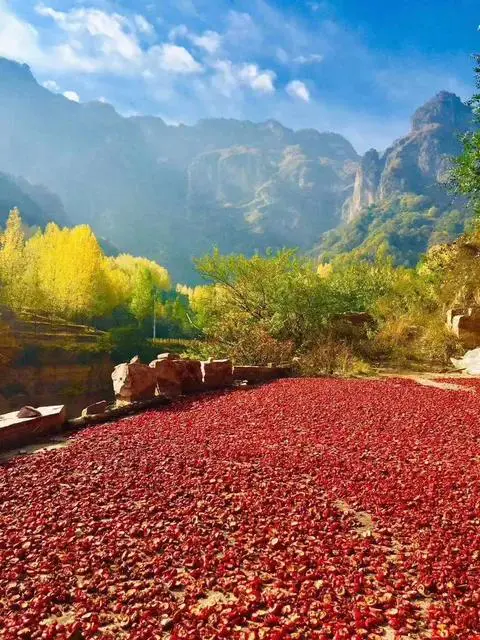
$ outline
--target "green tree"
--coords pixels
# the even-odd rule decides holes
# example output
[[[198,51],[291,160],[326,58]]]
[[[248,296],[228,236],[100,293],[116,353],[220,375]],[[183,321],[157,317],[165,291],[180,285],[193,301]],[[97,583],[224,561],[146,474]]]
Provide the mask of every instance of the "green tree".
[[[463,145],[463,152],[454,162],[453,181],[453,185],[456,191],[460,194],[466,195],[469,199],[472,210],[476,218],[480,218],[480,130],[477,129],[464,135],[462,139]],[[475,69],[477,91],[470,101],[474,116],[474,121],[480,125],[480,55],[475,55],[476,62]]]
[[[208,337],[223,347],[226,352],[235,354],[241,346],[243,356],[253,359],[260,353],[265,353],[265,345],[270,344],[268,352],[272,354],[272,360],[285,357],[290,345],[296,349],[305,348],[320,337],[332,315],[348,309],[348,305],[340,292],[330,285],[329,280],[318,275],[313,262],[300,256],[293,250],[283,250],[276,253],[271,252],[264,256],[257,255],[250,258],[240,255],[223,256],[217,251],[195,262],[197,269],[204,279],[211,282],[213,286],[195,289],[190,301],[199,322]],[[273,358],[276,350],[279,358]],[[247,344],[251,347],[247,353]]]
[[[154,282],[152,272],[146,267],[139,267],[135,272],[133,278],[133,288],[130,303],[130,309],[133,315],[137,320],[139,325],[152,315],[154,300]]]

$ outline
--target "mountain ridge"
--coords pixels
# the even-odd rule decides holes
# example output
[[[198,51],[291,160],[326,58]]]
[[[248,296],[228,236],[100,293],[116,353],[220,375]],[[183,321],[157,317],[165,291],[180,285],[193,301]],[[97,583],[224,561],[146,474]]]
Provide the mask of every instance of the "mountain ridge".
[[[454,130],[467,128],[472,112],[453,94],[442,92],[414,113],[412,130],[381,153],[371,151],[361,157],[347,139],[336,133],[305,129],[293,130],[272,119],[260,123],[224,118],[200,120],[196,125],[170,125],[155,116],[121,116],[112,106],[101,102],[75,103],[40,86],[27,66],[0,58],[0,169],[45,187],[59,196],[72,223],[86,223],[122,250],[156,259],[170,269],[175,279],[193,281],[191,259],[218,246],[222,252],[252,252],[295,245],[306,252],[316,245],[324,233],[356,218],[367,207],[407,191],[427,195],[443,209],[450,200],[441,179],[448,165],[448,156],[460,147]]]

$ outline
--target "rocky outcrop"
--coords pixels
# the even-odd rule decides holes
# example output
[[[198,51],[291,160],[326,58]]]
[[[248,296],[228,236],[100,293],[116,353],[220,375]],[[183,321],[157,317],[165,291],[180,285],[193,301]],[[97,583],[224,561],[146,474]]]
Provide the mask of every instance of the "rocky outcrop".
[[[467,347],[476,347],[480,346],[480,307],[471,307],[467,308],[458,308],[450,309],[447,313],[447,326],[458,339]]]
[[[351,221],[360,215],[364,207],[393,197],[403,193],[410,193],[428,196],[441,206],[448,200],[446,185],[451,157],[457,155],[461,151],[460,134],[472,127],[472,111],[456,95],[443,91],[417,110],[412,119],[412,129],[408,135],[398,140],[381,155],[371,149],[363,158],[357,171],[353,195],[346,208],[347,220]]]
[[[382,171],[384,167],[384,162],[381,158],[377,150],[371,148],[364,156],[356,173],[354,187],[353,195],[348,204],[347,211],[347,220],[353,220],[364,208],[376,202]]]

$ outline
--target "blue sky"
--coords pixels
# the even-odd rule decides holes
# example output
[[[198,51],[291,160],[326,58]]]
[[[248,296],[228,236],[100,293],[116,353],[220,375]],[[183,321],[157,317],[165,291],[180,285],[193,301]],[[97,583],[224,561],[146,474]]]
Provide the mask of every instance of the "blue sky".
[[[441,89],[452,90],[466,100],[473,91],[472,53],[480,49],[480,6],[477,0],[314,0],[303,2],[271,0],[40,0],[0,0],[0,55],[28,63],[39,81],[51,90],[80,101],[99,100],[110,102],[123,114],[145,113],[162,117],[169,123],[192,123],[204,117],[246,118],[257,121],[273,118],[292,128],[312,127],[343,133],[361,152],[372,146],[381,149],[408,130],[410,116],[414,109]]]

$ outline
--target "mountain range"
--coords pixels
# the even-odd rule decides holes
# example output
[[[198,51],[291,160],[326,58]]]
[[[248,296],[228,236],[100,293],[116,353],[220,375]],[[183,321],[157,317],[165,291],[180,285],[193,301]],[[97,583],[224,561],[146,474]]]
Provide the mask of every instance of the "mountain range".
[[[308,129],[294,131],[273,120],[261,123],[222,119],[201,120],[195,125],[168,126],[161,118],[150,116],[121,117],[111,105],[101,102],[75,103],[40,86],[27,66],[0,57],[0,189],[0,225],[12,206],[19,206],[27,223],[43,225],[50,218],[62,224],[86,223],[121,250],[152,258],[167,266],[176,280],[193,281],[192,259],[218,246],[222,251],[251,253],[268,247],[297,246],[302,250],[332,253],[347,250],[341,236],[373,215],[377,208],[412,193],[425,199],[414,205],[424,213],[436,208],[435,220],[442,220],[456,206],[463,212],[463,203],[454,203],[444,184],[450,157],[460,152],[459,134],[471,127],[472,112],[456,95],[442,91],[413,115],[411,133],[393,143],[383,154],[371,149],[362,158],[342,135]],[[368,225],[366,234],[356,237],[357,247],[369,239]]]

